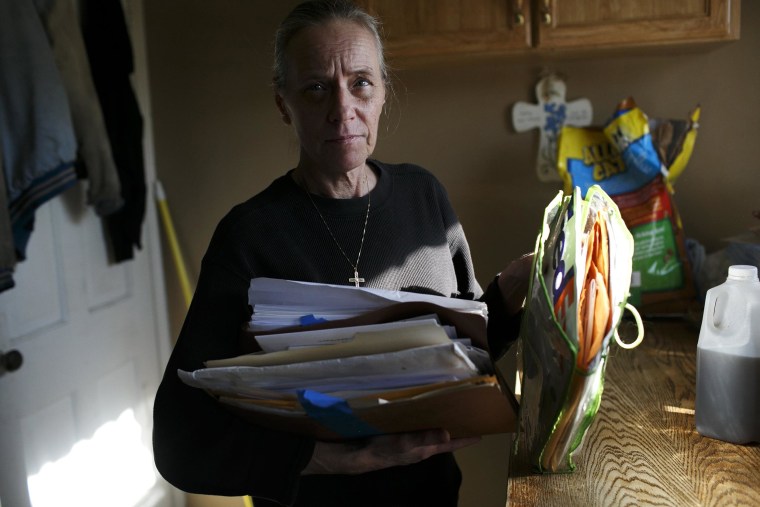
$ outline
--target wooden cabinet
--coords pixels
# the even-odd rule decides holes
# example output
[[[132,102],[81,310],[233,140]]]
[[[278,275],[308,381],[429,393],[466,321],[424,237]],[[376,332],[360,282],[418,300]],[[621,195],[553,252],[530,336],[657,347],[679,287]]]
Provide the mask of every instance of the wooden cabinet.
[[[381,19],[386,42],[386,50],[390,58],[402,58],[439,55],[515,52],[531,46],[529,18],[521,17],[517,5],[523,3],[510,0],[358,0],[354,2]]]
[[[734,40],[739,38],[740,0],[357,0],[357,4],[381,18],[383,25],[389,58],[399,59],[464,54],[531,54],[564,50],[677,45],[690,43]]]
[[[734,0],[560,0],[543,0],[538,2],[539,17],[533,45],[539,48],[629,47],[718,41],[739,39],[740,0]]]

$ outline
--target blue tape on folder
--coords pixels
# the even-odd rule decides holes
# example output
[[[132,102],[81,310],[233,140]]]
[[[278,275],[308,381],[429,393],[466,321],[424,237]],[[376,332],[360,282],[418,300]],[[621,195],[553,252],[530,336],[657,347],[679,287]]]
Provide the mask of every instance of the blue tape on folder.
[[[299,320],[300,325],[304,326],[318,323],[327,322],[327,319],[321,318],[316,316],[312,314],[308,314],[300,317]]]
[[[381,434],[382,433],[359,418],[353,413],[346,400],[310,390],[298,390],[299,401],[309,417],[316,420],[331,431],[343,437],[350,438],[364,437]]]

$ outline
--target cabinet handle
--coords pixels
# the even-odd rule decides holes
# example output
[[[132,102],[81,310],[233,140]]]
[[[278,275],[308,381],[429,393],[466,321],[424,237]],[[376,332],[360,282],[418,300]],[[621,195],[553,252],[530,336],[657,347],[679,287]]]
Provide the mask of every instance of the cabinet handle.
[[[525,26],[525,17],[523,11],[523,0],[513,0],[513,21],[516,26]]]
[[[551,0],[543,0],[541,16],[542,21],[544,25],[549,26],[552,24],[552,11]]]

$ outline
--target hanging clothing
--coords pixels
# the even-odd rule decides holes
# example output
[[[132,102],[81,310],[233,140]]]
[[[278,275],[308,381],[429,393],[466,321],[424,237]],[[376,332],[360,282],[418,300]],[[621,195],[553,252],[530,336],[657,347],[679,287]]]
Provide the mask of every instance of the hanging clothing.
[[[7,290],[15,286],[13,275],[16,263],[16,256],[12,236],[10,217],[8,211],[6,186],[4,177],[0,177],[0,292]],[[0,174],[5,174],[2,170],[3,163],[2,148],[0,145]]]
[[[18,259],[23,260],[26,255],[26,248],[34,226],[34,212],[42,204],[76,183],[77,179],[74,167],[77,147],[66,93],[40,16],[33,0],[0,0],[0,144],[3,155],[3,166],[14,245]]]
[[[121,193],[121,186],[118,173],[113,159],[104,120],[91,74],[80,26],[78,0],[37,0],[38,4],[44,3],[43,19],[51,42],[56,62],[64,83],[72,115],[73,125],[78,144],[77,172],[80,178],[86,178],[89,182],[87,190],[87,203],[92,205],[98,215],[106,216],[121,208],[124,202]]]
[[[120,0],[82,0],[82,31],[93,79],[103,114],[113,157],[119,177],[124,204],[122,208],[104,218],[113,260],[119,262],[133,258],[135,248],[141,248],[141,232],[146,203],[146,189],[142,141],[143,133],[143,121],[130,79],[133,69],[133,54],[127,26]]]

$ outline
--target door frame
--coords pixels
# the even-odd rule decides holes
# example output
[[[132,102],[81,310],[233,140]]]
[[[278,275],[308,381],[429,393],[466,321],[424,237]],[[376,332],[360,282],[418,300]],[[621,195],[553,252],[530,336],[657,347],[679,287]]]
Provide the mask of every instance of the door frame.
[[[171,353],[171,339],[168,312],[167,296],[162,255],[162,247],[155,195],[156,170],[152,115],[150,95],[150,83],[144,14],[144,0],[122,0],[130,34],[134,58],[133,86],[143,118],[143,143],[145,175],[147,187],[146,210],[144,228],[147,243],[154,246],[147,251],[151,273],[153,297],[156,307],[156,351],[158,359],[160,380]],[[186,497],[184,493],[167,483],[168,488],[171,493],[171,503],[176,507],[185,507]],[[164,480],[157,471],[158,480]]]

